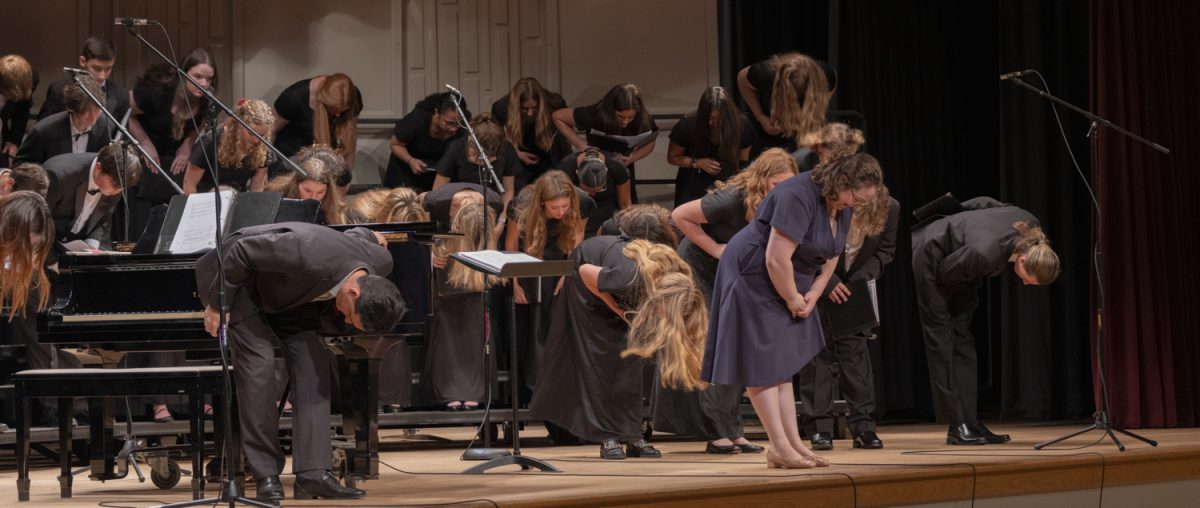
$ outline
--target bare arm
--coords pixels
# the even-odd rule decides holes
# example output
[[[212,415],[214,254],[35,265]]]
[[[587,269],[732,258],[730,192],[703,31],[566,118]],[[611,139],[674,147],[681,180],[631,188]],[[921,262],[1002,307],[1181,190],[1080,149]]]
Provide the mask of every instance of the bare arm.
[[[822,266],[821,273],[814,281],[808,292],[804,296],[810,305],[815,305],[824,292],[824,289],[830,280],[836,268],[839,257],[835,256],[825,262]]]
[[[772,227],[765,254],[765,262],[769,277],[776,292],[785,302],[794,317],[807,317],[811,309],[811,305],[804,295],[800,294],[796,286],[793,272],[794,268],[791,257],[799,244]]]
[[[400,141],[393,135],[390,140],[390,147],[391,153],[399,159],[403,163],[415,174],[419,174],[423,172],[427,169],[427,164],[423,161],[412,156],[408,150],[405,143]]]
[[[451,181],[450,177],[439,174],[435,178],[433,184],[432,189],[437,189],[452,182]]]
[[[275,119],[272,129],[273,133],[277,134],[279,132],[289,123],[289,120],[280,114],[278,110],[273,106],[272,107]]]
[[[250,191],[255,192],[261,192],[265,189],[265,185],[268,175],[268,170],[265,166],[257,169],[254,176],[252,177],[250,185]]]
[[[742,97],[750,111],[761,125],[767,125],[770,120],[765,117],[758,94],[759,92],[749,80],[748,76],[749,66],[740,69],[737,75],[737,85]]]
[[[631,185],[631,180],[616,186],[616,193],[618,209],[624,209],[628,208],[632,205],[630,189]]]
[[[619,307],[611,294],[600,290],[598,286],[598,276],[602,269],[599,265],[583,264],[578,269],[580,278],[589,291],[603,301],[613,312],[624,320],[624,314]]]
[[[726,245],[717,242],[700,227],[708,222],[703,213],[700,198],[683,204],[675,208],[671,215],[672,221],[691,242],[714,258],[720,259]]]
[[[644,158],[653,152],[657,141],[652,141],[631,153],[630,155],[624,158],[626,165],[632,164]]]
[[[576,125],[573,117],[575,108],[564,108],[554,112],[553,119],[555,126],[575,150],[582,150],[586,148],[586,144],[580,136],[575,131]]]
[[[205,173],[204,169],[189,163],[184,177],[182,187],[184,194],[193,194],[197,193],[198,184],[201,180]]]

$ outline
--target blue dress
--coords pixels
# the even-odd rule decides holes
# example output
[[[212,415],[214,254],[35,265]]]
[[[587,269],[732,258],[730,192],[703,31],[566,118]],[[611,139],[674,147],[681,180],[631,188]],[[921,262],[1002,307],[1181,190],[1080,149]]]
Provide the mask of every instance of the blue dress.
[[[802,294],[808,291],[826,260],[837,257],[844,248],[852,214],[849,208],[837,212],[837,238],[832,235],[828,211],[819,187],[811,178],[811,172],[805,172],[781,183],[766,197],[757,209],[754,220],[730,240],[719,263],[712,296],[709,329],[701,375],[703,379],[716,384],[736,384],[752,387],[773,386],[789,379],[821,351],[825,344],[816,310],[806,318],[793,318],[784,300],[779,296],[770,280],[765,261],[767,243],[773,228],[799,243],[792,258],[797,289]]]

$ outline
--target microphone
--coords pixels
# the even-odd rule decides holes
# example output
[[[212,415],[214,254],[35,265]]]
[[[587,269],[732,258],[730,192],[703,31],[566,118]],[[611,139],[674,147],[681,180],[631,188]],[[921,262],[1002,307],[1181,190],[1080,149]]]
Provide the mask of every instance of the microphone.
[[[463,96],[462,92],[453,86],[449,84],[445,84],[445,87],[455,94],[461,97]]]
[[[1024,76],[1025,74],[1036,73],[1036,70],[1030,69],[1023,70],[1002,74],[998,77],[1002,81],[1014,78],[1018,78]]]
[[[77,75],[82,74],[92,76],[92,74],[87,70],[76,68],[67,67],[63,67],[62,70],[70,75]]]
[[[114,25],[122,25],[127,27],[134,26],[158,25],[158,22],[153,20],[141,18],[118,17],[114,19]]]

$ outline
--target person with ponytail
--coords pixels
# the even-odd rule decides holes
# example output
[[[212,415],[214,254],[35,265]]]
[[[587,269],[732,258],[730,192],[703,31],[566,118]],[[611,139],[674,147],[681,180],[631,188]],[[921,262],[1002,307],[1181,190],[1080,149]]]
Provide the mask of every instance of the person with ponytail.
[[[675,188],[675,206],[703,197],[708,189],[715,183],[727,180],[737,174],[748,159],[754,135],[748,119],[740,113],[732,97],[724,88],[717,86],[708,88],[701,97],[697,110],[687,115],[673,127],[669,136],[668,163],[678,167]]]
[[[271,168],[278,168],[280,163],[276,156],[251,133],[231,118],[227,119],[214,130],[201,135],[192,151],[182,187],[186,194],[211,191],[214,186],[212,170],[214,153],[219,179],[216,185],[228,186],[238,191],[263,191]],[[235,113],[261,136],[269,140],[275,118],[271,107],[263,101],[243,99],[236,104]]]
[[[506,207],[514,195],[515,177],[520,170],[520,161],[514,148],[505,138],[504,129],[487,113],[482,113],[472,118],[470,124],[490,162],[497,177],[501,179],[504,189],[502,202]],[[435,169],[437,175],[434,180],[432,189],[454,182],[480,183],[480,170],[487,171],[481,167],[480,157],[474,144],[467,135],[449,143],[444,154],[437,163]],[[493,183],[487,191],[496,193],[496,188]]]
[[[756,133],[756,140],[750,155],[754,157],[767,148],[778,147],[793,150],[800,145],[803,136],[820,128],[825,122],[827,107],[837,84],[837,75],[828,64],[799,53],[791,52],[774,56],[741,69],[737,76],[738,88],[752,115],[751,119]]]
[[[618,155],[602,151],[594,147],[588,147],[584,150],[567,156],[556,165],[556,169],[565,172],[574,184],[589,195],[596,203],[596,211],[588,217],[588,222],[585,233],[588,238],[595,235],[600,226],[614,216],[618,210],[626,209],[632,205],[631,189],[633,186],[629,170],[619,159]]]
[[[806,468],[829,465],[827,460],[812,453],[804,444],[799,433],[791,378],[825,346],[825,340],[815,306],[831,276],[839,254],[844,248],[851,219],[851,208],[871,201],[882,182],[882,172],[876,159],[863,153],[817,166],[814,171],[802,173],[777,185],[757,207],[753,221],[726,244],[717,270],[711,304],[712,309],[702,375],[707,382],[746,386],[758,417],[766,429],[771,447],[767,454],[767,467]]]
[[[494,229],[496,217],[489,207],[485,226],[482,196],[476,194],[459,205],[452,216],[451,231],[462,235],[435,245],[432,255],[436,292],[433,298],[433,310],[429,325],[429,341],[419,387],[421,398],[428,403],[442,405],[451,410],[473,409],[484,399],[485,384],[494,381],[491,377],[495,372],[494,356],[490,357],[493,364],[487,365],[488,379],[484,377],[484,346],[486,326],[484,319],[483,293],[490,286],[505,283],[502,279],[486,275],[449,258],[450,253],[495,249],[495,235],[488,235],[488,245],[482,245],[482,234],[485,227]]]
[[[570,151],[569,143],[555,127],[552,116],[555,111],[565,108],[566,104],[561,95],[545,89],[534,77],[525,77],[515,83],[508,94],[492,104],[492,115],[504,129],[506,138],[516,149],[522,168],[516,175],[515,193],[530,184]]]
[[[566,442],[573,438],[600,444],[600,458],[661,457],[661,453],[642,438],[643,398],[643,368],[646,358],[655,358],[661,384],[678,389],[699,389],[698,369],[707,316],[702,295],[691,278],[690,270],[670,245],[624,236],[597,236],[584,241],[572,254],[579,276],[566,278],[556,301],[542,364],[530,408],[533,414],[547,421],[555,442]],[[646,220],[628,222],[630,233],[649,238],[673,238],[661,229],[667,225],[649,213],[637,214]]]
[[[418,193],[432,190],[435,174],[435,167],[447,151],[451,142],[466,136],[465,130],[460,127],[472,117],[465,100],[447,92],[429,95],[417,103],[412,110],[395,124],[390,142],[391,156],[382,182],[385,187],[404,186],[414,188]],[[461,100],[460,105],[467,118],[461,117],[455,105],[455,100]]]
[[[719,260],[729,240],[752,220],[759,204],[778,184],[797,175],[796,161],[786,151],[774,147],[764,152],[742,172],[726,182],[717,182],[717,188],[701,198],[681,205],[672,212],[672,220],[685,237],[680,243],[678,253],[690,266],[707,304],[711,298]],[[706,453],[723,454],[746,452],[758,452],[763,449],[744,438],[739,405],[745,387],[734,384],[714,384],[701,392],[684,392],[660,389],[655,392],[654,428],[675,434],[697,436],[708,441]]]
[[[924,334],[933,397],[938,411],[950,424],[946,444],[963,445],[997,444],[1009,442],[1009,435],[996,435],[977,419],[977,366],[975,340],[970,330],[971,319],[978,304],[978,290],[986,279],[1001,274],[1011,262],[1013,271],[1024,285],[1044,285],[1052,283],[1059,275],[1060,263],[1036,217],[1026,210],[986,197],[978,197],[962,203],[964,211],[935,220],[917,228],[912,234],[912,265],[916,283],[918,308]]]
[[[276,136],[275,145],[284,156],[291,157],[305,147],[315,145],[329,147],[344,159],[349,168],[354,168],[359,116],[364,106],[361,93],[350,77],[340,72],[297,81],[281,92],[274,103],[275,119],[273,130]]]

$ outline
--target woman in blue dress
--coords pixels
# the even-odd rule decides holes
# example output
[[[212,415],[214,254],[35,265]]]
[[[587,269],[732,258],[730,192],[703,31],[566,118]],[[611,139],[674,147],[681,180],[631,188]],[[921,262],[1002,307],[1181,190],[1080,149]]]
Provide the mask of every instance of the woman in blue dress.
[[[878,162],[867,154],[859,154],[827,163],[777,185],[759,206],[753,222],[734,236],[727,245],[718,267],[711,304],[711,313],[701,378],[715,384],[737,384],[746,386],[758,417],[766,429],[771,447],[767,454],[768,467],[805,468],[828,465],[828,461],[810,452],[799,435],[791,378],[823,348],[825,343],[815,307],[844,247],[852,215],[850,208],[871,201],[883,179]]]

